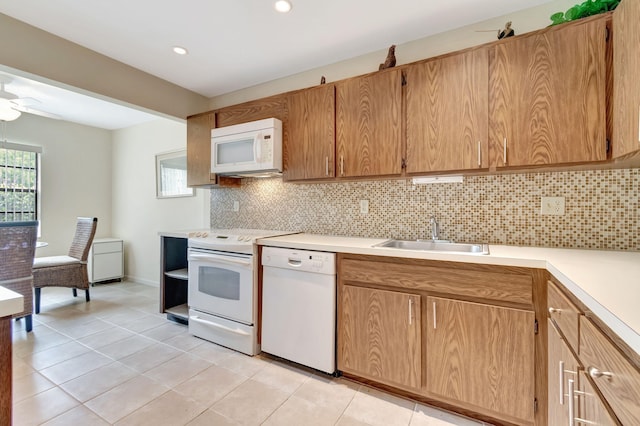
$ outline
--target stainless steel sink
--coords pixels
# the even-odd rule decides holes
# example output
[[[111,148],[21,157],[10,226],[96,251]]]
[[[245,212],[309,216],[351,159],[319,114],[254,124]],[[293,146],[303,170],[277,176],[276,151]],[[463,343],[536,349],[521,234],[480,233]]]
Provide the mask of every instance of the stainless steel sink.
[[[391,239],[381,243],[377,244],[372,247],[391,248],[405,250],[431,251],[438,252],[459,253],[481,255],[489,255],[489,249],[488,244],[460,243],[428,240],[399,240]]]

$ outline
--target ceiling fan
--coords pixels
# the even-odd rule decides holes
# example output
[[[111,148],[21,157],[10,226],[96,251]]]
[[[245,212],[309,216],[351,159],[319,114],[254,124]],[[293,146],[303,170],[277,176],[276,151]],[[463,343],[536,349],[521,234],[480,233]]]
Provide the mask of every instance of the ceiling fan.
[[[26,97],[22,98],[13,93],[6,91],[5,86],[13,81],[11,77],[4,75],[0,75],[0,121],[12,121],[20,117],[22,112],[54,119],[62,119],[58,115],[39,110],[31,106],[41,104],[41,102],[34,98]]]

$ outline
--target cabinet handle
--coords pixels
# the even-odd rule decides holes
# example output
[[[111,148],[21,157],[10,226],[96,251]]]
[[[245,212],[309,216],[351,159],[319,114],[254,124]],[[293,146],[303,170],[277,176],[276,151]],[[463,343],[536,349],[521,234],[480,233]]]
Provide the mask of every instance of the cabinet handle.
[[[481,168],[482,166],[481,148],[481,141],[478,141],[478,168]]]
[[[564,405],[564,361],[559,361],[559,401],[560,405]]]
[[[507,166],[507,138],[505,137],[503,141],[503,165]]]
[[[329,176],[329,159],[327,155],[325,158],[325,175],[328,176]]]
[[[550,307],[549,306],[548,311],[551,314],[556,313],[560,314],[562,311],[563,310],[556,308]]]
[[[575,409],[574,396],[574,380],[570,379],[568,381],[568,413],[569,421],[568,425],[570,426],[574,426]]]
[[[589,375],[593,378],[595,379],[599,378],[604,377],[610,380],[612,379],[614,375],[610,372],[602,371],[594,367],[589,367],[587,370]]]
[[[579,424],[596,425],[600,425],[600,423],[597,423],[593,421],[579,417],[578,417],[573,416],[573,421],[579,423]],[[592,397],[595,395],[582,391],[578,390],[574,390],[574,395],[582,396],[585,400],[585,405],[586,403],[586,398],[588,397]],[[586,410],[584,410],[584,414],[588,414]]]
[[[433,328],[435,329],[437,328],[436,317],[436,302],[433,302]]]
[[[343,176],[344,176],[344,158],[342,154],[340,157],[340,175]]]
[[[409,310],[408,308],[409,316],[409,325],[412,325],[412,319],[413,315],[412,311],[413,303],[413,299],[411,298],[409,298],[408,303]]]

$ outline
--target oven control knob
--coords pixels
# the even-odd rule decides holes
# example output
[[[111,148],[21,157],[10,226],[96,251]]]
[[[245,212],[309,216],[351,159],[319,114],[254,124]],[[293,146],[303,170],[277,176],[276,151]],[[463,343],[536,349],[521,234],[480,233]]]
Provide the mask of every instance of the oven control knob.
[[[208,237],[208,233],[206,232],[202,232],[201,235],[201,237],[205,238]]]

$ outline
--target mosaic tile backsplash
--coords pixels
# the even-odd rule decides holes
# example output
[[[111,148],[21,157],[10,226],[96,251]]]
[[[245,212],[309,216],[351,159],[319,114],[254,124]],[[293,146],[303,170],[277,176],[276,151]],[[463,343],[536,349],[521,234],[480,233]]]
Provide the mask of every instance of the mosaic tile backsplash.
[[[211,190],[211,228],[234,227],[291,230],[319,234],[407,239],[431,238],[429,218],[435,216],[440,225],[440,238],[454,241],[529,246],[640,251],[640,169],[610,170],[533,173],[465,177],[463,183],[449,183],[414,185],[411,180],[394,180],[303,184],[283,183],[280,178],[264,179],[244,179],[241,188],[219,188]],[[565,212],[564,216],[540,215],[540,205],[542,196],[565,197]],[[360,214],[360,200],[369,200],[369,214]],[[239,212],[233,212],[233,201],[239,201]]]

